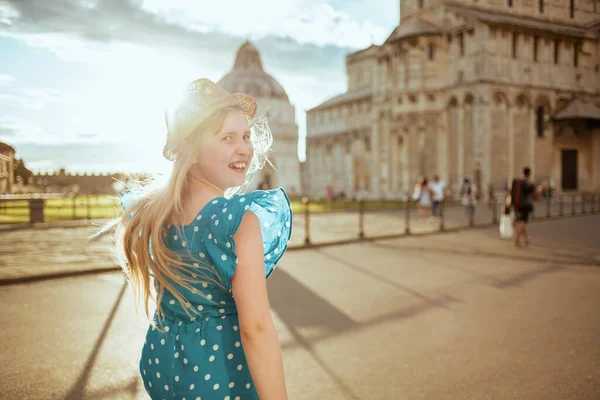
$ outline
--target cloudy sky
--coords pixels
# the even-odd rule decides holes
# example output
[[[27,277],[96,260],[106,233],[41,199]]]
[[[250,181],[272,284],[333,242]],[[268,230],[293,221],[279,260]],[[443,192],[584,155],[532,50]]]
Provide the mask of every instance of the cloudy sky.
[[[248,38],[260,51],[265,69],[283,85],[297,110],[296,120],[300,128],[299,157],[304,160],[305,110],[347,89],[343,56],[349,52],[383,41],[397,24],[399,17],[399,0],[218,0],[0,0],[0,140],[12,144],[33,171],[53,170],[63,167],[73,171],[98,172],[131,171],[159,171],[169,165],[161,156],[164,139],[163,111],[167,102],[191,80],[204,77],[217,81],[232,68],[236,49]]]

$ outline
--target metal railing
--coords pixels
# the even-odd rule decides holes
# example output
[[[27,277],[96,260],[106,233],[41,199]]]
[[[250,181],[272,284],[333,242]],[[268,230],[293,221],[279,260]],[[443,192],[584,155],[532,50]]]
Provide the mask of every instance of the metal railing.
[[[106,218],[118,212],[118,201],[116,196],[112,197],[92,194],[88,195],[40,194],[28,194],[24,195],[0,195],[0,224],[27,223],[34,223],[54,221],[79,220],[98,218]]]
[[[429,216],[411,200],[343,200],[331,201],[327,199],[302,197],[292,202],[294,213],[291,247],[307,247],[413,235],[428,234],[475,227],[483,227],[497,225],[505,206],[503,201],[498,201],[501,197],[493,197],[491,201],[483,200],[479,201],[473,214],[466,213],[464,208],[460,203],[451,201],[441,203],[438,216]],[[13,223],[26,223],[56,221],[102,219],[116,217],[121,213],[118,196],[94,195],[67,196],[63,195],[24,195],[22,196],[0,196],[0,224]],[[600,213],[600,194],[556,194],[536,201],[531,218],[535,220],[596,213]]]
[[[419,206],[412,201],[395,202],[386,202],[387,206],[383,208],[372,208],[374,201],[364,200],[358,200],[349,207],[341,205],[338,209],[332,210],[323,209],[315,211],[313,206],[325,203],[323,200],[304,197],[302,201],[303,207],[302,213],[295,213],[296,221],[302,214],[302,220],[298,223],[304,226],[301,245],[297,239],[293,241],[293,245],[306,247],[348,242],[398,237],[408,235],[427,234],[476,227],[482,227],[498,225],[500,215],[504,213],[506,207],[504,201],[500,202],[498,197],[494,197],[490,202],[481,200],[476,206],[473,214],[465,212],[464,207],[457,202],[444,202],[440,203],[438,216],[419,216]],[[536,220],[600,213],[600,194],[556,194],[551,197],[545,197],[534,202],[534,209],[529,218]],[[315,240],[313,228],[317,219],[327,216],[333,213],[356,214],[356,236],[344,235],[336,240]],[[379,231],[378,227],[385,225],[385,219],[392,219],[397,222],[396,229],[388,229],[384,232]],[[373,220],[375,227],[368,232],[367,226],[369,220]],[[330,225],[322,223],[316,229],[326,229]],[[388,215],[376,217],[376,213],[383,213]],[[334,219],[330,218],[329,224],[335,224]]]

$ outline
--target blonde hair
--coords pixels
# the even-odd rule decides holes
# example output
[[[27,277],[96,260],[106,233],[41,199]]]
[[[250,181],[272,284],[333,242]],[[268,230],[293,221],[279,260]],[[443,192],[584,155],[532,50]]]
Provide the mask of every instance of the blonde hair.
[[[190,262],[168,248],[164,240],[167,222],[171,216],[183,213],[182,196],[188,187],[188,172],[198,156],[200,139],[203,135],[218,132],[222,127],[225,119],[230,112],[241,109],[235,107],[230,107],[216,112],[205,119],[178,149],[171,174],[166,184],[160,184],[156,178],[151,178],[144,182],[134,181],[135,187],[130,188],[136,199],[123,215],[107,222],[93,237],[112,231],[115,245],[114,252],[115,261],[122,267],[133,290],[136,308],[142,303],[147,317],[151,324],[156,325],[150,314],[149,304],[151,300],[155,302],[159,323],[164,315],[161,305],[161,300],[166,288],[179,302],[189,317],[191,312],[198,313],[175,286],[179,286],[194,293],[206,298],[205,294],[191,285],[195,283],[210,281],[226,289],[222,277],[212,265],[193,256],[187,247]],[[253,179],[254,174],[264,166],[272,141],[272,136],[266,120],[266,113],[250,122],[254,155],[250,163],[244,184],[238,187],[226,189],[225,198],[230,198],[237,193],[244,192]],[[179,234],[183,237],[183,226],[175,225]],[[199,269],[208,272],[199,277],[194,273]],[[151,276],[155,280],[152,288]],[[157,293],[155,298],[152,289]]]

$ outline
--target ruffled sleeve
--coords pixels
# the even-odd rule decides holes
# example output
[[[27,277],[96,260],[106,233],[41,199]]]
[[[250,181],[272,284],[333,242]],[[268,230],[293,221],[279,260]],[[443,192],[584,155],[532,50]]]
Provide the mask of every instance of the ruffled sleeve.
[[[121,193],[120,198],[120,202],[123,209],[125,211],[138,200],[141,195],[139,192],[131,189],[127,189],[122,192]]]
[[[291,236],[292,218],[291,206],[287,195],[282,188],[266,191],[258,190],[248,194],[235,196],[227,201],[211,216],[203,239],[208,253],[214,264],[224,271],[229,280],[233,277],[237,263],[237,258],[233,237],[237,231],[244,215],[248,211],[254,212],[260,222],[264,252],[264,265],[266,279],[270,276],[286,250]]]
[[[129,189],[127,189],[121,192],[120,198],[121,206],[125,212],[140,198],[141,192]],[[151,256],[153,256],[152,245],[151,240],[149,243],[149,252]],[[129,220],[131,220],[132,216],[130,213]]]

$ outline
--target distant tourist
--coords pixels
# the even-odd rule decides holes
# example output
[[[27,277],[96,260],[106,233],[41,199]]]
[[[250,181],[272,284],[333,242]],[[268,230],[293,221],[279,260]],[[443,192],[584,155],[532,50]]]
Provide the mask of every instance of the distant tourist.
[[[461,202],[465,209],[465,212],[468,218],[470,225],[473,225],[478,193],[476,185],[469,180],[471,179],[465,178],[463,182],[462,186],[460,190]]]
[[[433,192],[429,185],[427,178],[422,178],[419,183],[413,194],[413,198],[417,203],[419,216],[425,218],[431,216],[431,212]]]
[[[529,246],[530,242],[527,230],[527,225],[530,215],[534,210],[533,202],[534,198],[539,196],[543,185],[536,187],[534,183],[530,180],[531,171],[529,167],[524,167],[522,178],[513,179],[511,187],[511,203],[515,213],[515,226],[516,230],[515,241],[515,246],[520,247],[521,245],[520,239],[523,238],[525,246]]]

